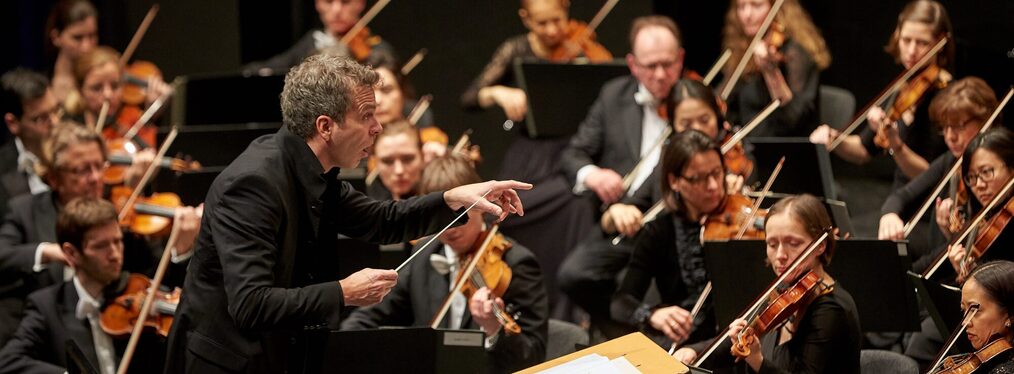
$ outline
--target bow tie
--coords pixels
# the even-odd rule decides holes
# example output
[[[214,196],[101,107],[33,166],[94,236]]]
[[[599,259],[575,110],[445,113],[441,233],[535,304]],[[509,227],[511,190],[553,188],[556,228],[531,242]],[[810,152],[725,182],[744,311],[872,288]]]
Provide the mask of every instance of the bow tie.
[[[94,300],[90,300],[80,299],[78,303],[77,302],[75,317],[81,320],[86,319],[91,316],[97,316],[100,312],[100,307],[99,303]]]
[[[446,257],[436,253],[432,253],[429,258],[430,262],[433,267],[438,273],[442,275],[446,275],[453,271],[457,266],[456,262],[450,260]]]

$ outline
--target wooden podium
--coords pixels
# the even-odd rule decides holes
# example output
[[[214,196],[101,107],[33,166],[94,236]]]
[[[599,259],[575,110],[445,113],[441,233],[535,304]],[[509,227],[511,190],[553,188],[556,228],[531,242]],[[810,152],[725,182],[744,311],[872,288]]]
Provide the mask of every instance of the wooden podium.
[[[689,369],[641,333],[635,332],[622,337],[605,342],[526,369],[517,373],[524,374],[535,373],[552,368],[590,354],[597,354],[606,357],[611,360],[623,356],[638,370],[643,373],[664,373],[668,374],[675,373],[682,374],[689,373]]]

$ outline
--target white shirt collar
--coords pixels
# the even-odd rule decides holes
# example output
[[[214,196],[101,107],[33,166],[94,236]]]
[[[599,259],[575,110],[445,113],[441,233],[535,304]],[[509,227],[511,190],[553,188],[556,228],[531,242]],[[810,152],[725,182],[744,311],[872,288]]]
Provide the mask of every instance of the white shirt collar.
[[[17,163],[18,163],[18,171],[27,172],[33,174],[35,173],[33,166],[40,162],[39,158],[30,151],[26,149],[22,141],[16,136],[14,140],[18,155]]]
[[[634,96],[635,101],[638,105],[645,106],[650,106],[653,108],[659,104],[659,100],[654,97],[648,90],[644,85],[639,83],[638,85],[638,89]]]
[[[101,301],[91,296],[84,287],[77,276],[73,276],[73,283],[79,298],[76,308],[75,313],[76,318],[83,320],[86,319],[93,314],[97,315],[100,311],[101,305]]]

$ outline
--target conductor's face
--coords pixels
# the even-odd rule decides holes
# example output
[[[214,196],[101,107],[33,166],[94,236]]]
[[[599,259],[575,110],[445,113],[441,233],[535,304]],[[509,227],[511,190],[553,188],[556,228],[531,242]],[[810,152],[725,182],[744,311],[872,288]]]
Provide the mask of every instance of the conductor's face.
[[[362,158],[367,157],[377,135],[383,130],[375,117],[376,105],[373,88],[369,86],[363,86],[356,89],[352,106],[346,113],[342,123],[334,122],[328,144],[328,153],[332,159],[334,165],[343,168],[352,168],[358,165]]]

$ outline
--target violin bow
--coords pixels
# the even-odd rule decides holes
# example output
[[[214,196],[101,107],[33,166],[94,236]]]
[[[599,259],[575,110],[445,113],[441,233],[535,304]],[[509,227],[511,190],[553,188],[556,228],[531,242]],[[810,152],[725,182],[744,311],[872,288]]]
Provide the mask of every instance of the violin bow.
[[[428,52],[427,48],[422,48],[414,54],[400,69],[402,75],[407,76],[420,64]]]
[[[690,320],[694,321],[702,308],[703,308],[704,301],[708,298],[712,289],[712,283],[709,281],[706,285],[701,294],[698,298],[690,313]],[[682,339],[681,341],[673,341],[668,352],[671,357],[674,354],[676,349],[682,342]]]
[[[464,148],[469,144],[470,140],[470,135],[472,134],[473,130],[470,128],[465,130],[465,131],[457,141],[452,149],[452,154],[463,153]]]
[[[672,132],[672,126],[666,126],[658,140],[651,146],[645,155],[643,155],[631,171],[626,174],[622,180],[624,191],[628,191],[639,173],[640,169],[642,169],[645,163],[649,158],[648,156],[650,155],[664,143],[667,141]]]
[[[959,156],[948,172],[941,180],[936,187],[913,217],[908,221],[904,227],[904,236],[907,238],[916,225],[932,204],[937,196],[941,193],[946,186],[947,182],[958,172],[964,156]],[[998,116],[1014,94],[1014,86],[1007,93],[995,109],[984,125],[979,130],[979,134],[985,133],[993,124]]]
[[[107,99],[103,101],[101,108],[99,112],[95,126],[94,125],[96,133],[101,133],[103,128],[105,124],[105,121],[107,117],[110,104],[109,100]]]
[[[762,41],[774,19],[777,15],[784,1],[785,0],[776,0],[769,11],[757,33],[754,36],[751,42],[748,46],[730,78],[726,83],[722,90],[720,96],[723,100],[727,100],[729,95],[744,71],[746,67],[752,57],[754,48]]]
[[[737,241],[741,239],[751,224],[756,215],[759,208],[770,189],[780,172],[783,166],[785,160],[785,156],[783,156],[775,167],[765,184],[761,192],[761,194],[756,200],[747,218],[741,225],[736,237]]]
[[[488,195],[493,190],[491,189],[485,192],[482,196],[470,205],[439,232],[431,237],[422,247],[414,253],[396,268],[395,271],[398,272],[413,260],[415,257],[436,240],[447,230],[451,227],[466,214],[470,210]]]
[[[771,114],[776,109],[781,105],[781,100],[775,99],[770,103],[745,126],[738,131],[724,143],[721,145],[721,151],[723,155],[733,148],[735,145],[743,139]]]
[[[647,223],[655,219],[665,208],[663,201],[664,200],[660,200],[653,205],[648,211],[646,211],[642,219],[642,225]],[[620,234],[612,238],[612,244],[617,246],[626,235]]]
[[[347,31],[340,41],[342,44],[347,45],[355,35],[359,32],[388,4],[391,0],[379,0],[362,18]]]
[[[797,257],[787,269],[772,282],[769,286],[739,318],[745,318],[756,313],[767,300],[769,295],[788,279],[789,275],[795,272],[795,270],[801,266],[802,262],[809,258],[824,241],[828,238],[831,233],[831,228],[827,228],[817,239],[813,241],[806,250]],[[708,359],[730,334],[729,328],[726,328],[723,334],[716,338],[706,351],[694,361],[693,366],[699,366]]]
[[[130,128],[123,136],[125,140],[133,140],[134,138],[145,124],[149,123],[154,116],[161,111],[166,101],[172,96],[176,89],[173,89],[168,92],[160,96],[146,109],[142,115]]]
[[[151,282],[144,299],[137,319],[134,325],[126,348],[117,369],[117,374],[126,374],[139,340],[140,336],[150,312],[157,292],[163,280],[171,258],[171,253],[175,250],[174,245],[179,233],[179,226],[175,224],[179,220],[175,220],[167,241],[167,245],[162,254],[155,273],[154,277]]]
[[[608,0],[599,10],[589,23],[583,33],[578,40],[582,41],[590,36],[612,10],[619,1],[620,0]]]
[[[448,294],[438,312],[433,318],[431,322],[431,328],[436,329],[449,310],[452,299],[455,294],[460,292],[465,283],[470,279],[470,275],[474,272],[480,258],[485,255],[489,245],[497,232],[499,228],[499,224],[495,224],[488,230],[481,247],[473,255],[467,266],[463,270],[462,274]]]
[[[136,50],[140,42],[159,10],[159,4],[156,3],[151,6],[126,48],[120,58],[119,63],[121,67],[125,66]]]
[[[946,45],[948,38],[943,38],[915,64],[904,72],[883,90],[873,101],[869,102],[859,114],[853,120],[832,142],[828,147],[829,152],[835,149],[865,121],[871,109],[879,106],[891,95],[898,91],[917,72],[927,65],[931,59],[935,57],[939,52]]]
[[[928,373],[934,373],[937,368],[942,364],[946,357],[948,352],[952,349],[954,345],[978,311],[980,306],[979,304],[972,304],[966,312],[959,327],[953,331],[951,335],[948,339],[948,343],[944,347],[938,354],[933,364],[927,372]]]
[[[122,221],[126,216],[130,209],[129,208],[137,199],[143,189],[152,178],[155,172],[160,166],[165,154],[175,139],[178,133],[178,127],[174,126],[167,136],[158,152],[155,156],[139,182],[133,189],[129,197],[125,203],[120,209],[118,216],[118,221]]]
[[[702,79],[702,83],[706,86],[710,86],[710,84],[717,75],[725,65],[731,56],[731,49],[725,49],[721,56],[716,61],[709,70],[705,77]]]
[[[1011,178],[1003,187],[998,194],[993,197],[988,204],[984,207],[975,215],[974,219],[967,223],[959,235],[955,236],[950,242],[948,248],[963,241],[986,217],[988,213],[994,209],[1000,202],[1009,200],[1008,195],[1014,185],[1014,178]],[[923,278],[928,279],[932,276],[939,267],[948,260],[947,251],[945,248],[931,265],[923,274]],[[973,248],[966,248],[966,252],[971,250]]]

